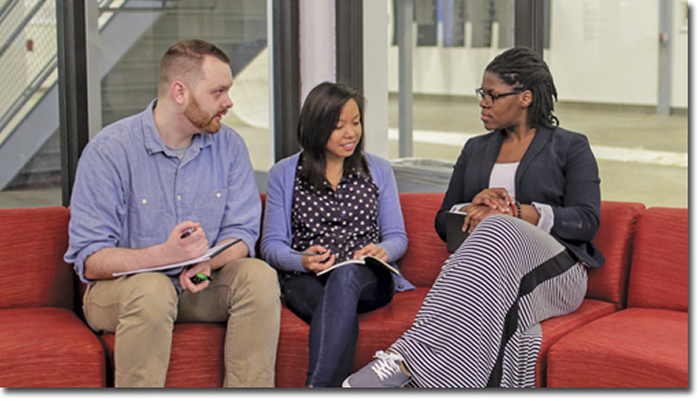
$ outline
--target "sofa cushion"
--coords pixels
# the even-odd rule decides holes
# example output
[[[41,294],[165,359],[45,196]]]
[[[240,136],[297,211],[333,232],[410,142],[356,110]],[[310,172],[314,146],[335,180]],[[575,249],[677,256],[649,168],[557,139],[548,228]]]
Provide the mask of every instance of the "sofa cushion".
[[[548,387],[688,387],[688,313],[679,311],[642,308],[630,308],[599,319],[566,336],[551,347],[548,358],[547,383]]]
[[[308,367],[308,338],[309,326],[284,306],[281,311],[280,332],[276,364],[276,387],[305,387],[306,374]]]
[[[425,287],[419,287],[416,291],[397,293],[390,305],[372,312],[360,315],[360,336],[356,351],[353,370],[357,370],[371,361],[375,351],[387,349],[398,337],[410,327],[429,289]],[[304,387],[308,362],[308,325],[286,308],[282,309],[281,330],[277,362],[277,387]],[[590,322],[617,311],[615,305],[608,302],[585,299],[578,310],[570,315],[549,319],[542,323],[543,338],[536,369],[537,387],[544,387],[546,380],[546,355],[551,345],[568,333]]]
[[[66,309],[51,307],[28,307],[22,308],[0,310],[0,387],[103,387],[106,383],[106,363],[104,349],[91,330],[72,312]]]
[[[535,370],[536,382],[536,387],[545,387],[547,383],[546,371],[547,363],[547,356],[552,345],[567,334],[595,320],[607,315],[614,313],[617,309],[613,303],[598,300],[588,299],[584,299],[578,310],[570,314],[552,318],[546,320],[541,323],[542,331],[542,341]]]
[[[3,289],[0,293],[0,308],[12,308],[32,306],[55,306],[71,308],[73,303],[73,272],[70,266],[63,261],[63,256],[68,246],[68,226],[69,214],[67,209],[62,207],[33,208],[0,209],[0,226],[6,234],[0,237],[0,269],[3,273],[0,277],[0,285]]]
[[[587,298],[598,299],[614,303],[618,309],[624,307],[634,231],[636,222],[639,216],[644,210],[645,206],[640,203],[607,201],[603,201],[601,205],[601,224],[593,242],[606,258],[605,265],[600,268],[589,269],[589,274]]]
[[[407,250],[404,256],[398,261],[398,265],[405,278],[417,287],[430,287],[440,273],[443,263],[449,256],[445,243],[438,236],[434,227],[434,218],[442,203],[444,193],[399,193],[406,231],[409,241]]]
[[[684,208],[669,208],[653,207],[644,212],[638,222],[635,240],[629,284],[628,307],[662,308],[683,311],[688,311],[688,210]]]
[[[172,348],[166,379],[165,387],[222,387],[224,378],[224,366],[223,362],[225,333],[226,328],[224,323],[176,323],[173,331]],[[115,338],[114,333],[106,333],[99,336],[107,351],[111,367],[113,372]]]
[[[397,293],[389,305],[371,312],[360,314],[359,318],[360,326],[360,333],[355,354],[353,371],[355,371],[372,361],[374,353],[379,350],[385,350],[402,334],[410,327],[429,289],[425,287],[420,287],[413,291]],[[285,307],[282,311],[280,337],[277,356],[276,381],[278,387],[304,387],[308,365],[308,338],[309,326]]]

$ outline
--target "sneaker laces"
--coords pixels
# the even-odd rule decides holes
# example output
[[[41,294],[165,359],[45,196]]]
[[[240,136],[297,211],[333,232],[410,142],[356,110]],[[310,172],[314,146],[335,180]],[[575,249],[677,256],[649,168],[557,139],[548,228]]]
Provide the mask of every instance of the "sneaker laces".
[[[400,365],[400,361],[404,360],[399,354],[393,353],[388,353],[384,351],[376,351],[373,357],[377,359],[371,368],[380,379],[383,380],[397,373],[402,372]]]

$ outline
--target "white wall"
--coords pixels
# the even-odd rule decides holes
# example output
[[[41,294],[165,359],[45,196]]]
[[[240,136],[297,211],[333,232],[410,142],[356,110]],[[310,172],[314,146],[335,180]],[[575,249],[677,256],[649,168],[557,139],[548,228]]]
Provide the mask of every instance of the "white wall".
[[[384,25],[386,21],[383,14],[376,13],[376,9],[386,9],[388,0],[364,0],[363,6],[364,52],[364,94],[367,101],[364,119],[365,139],[365,150],[383,157],[388,157],[388,139],[386,133],[388,129],[387,64]],[[300,2],[300,52],[301,90],[302,104],[311,89],[323,81],[336,82],[335,15],[335,2],[326,0],[305,0]]]
[[[552,0],[551,46],[545,53],[545,58],[550,66],[560,95],[560,100],[602,103],[612,103],[655,106],[657,102],[658,84],[658,46],[659,0]],[[414,47],[414,92],[427,94],[474,95],[474,89],[480,85],[483,69],[494,56],[504,50],[494,47],[498,42],[498,26],[494,23],[492,48],[470,48]],[[680,26],[686,2],[678,0],[674,3],[673,77],[671,107],[687,108],[687,32],[683,33]],[[391,34],[386,42],[389,49],[389,91],[398,91],[398,51],[396,46],[390,46]],[[467,23],[467,43],[470,43],[471,23]],[[393,31],[389,23],[388,32]]]
[[[374,154],[385,158],[389,158],[388,131],[389,126],[388,119],[388,69],[387,64],[388,60],[386,43],[387,39],[387,33],[383,26],[386,22],[386,15],[375,10],[381,10],[386,8],[385,4],[389,4],[390,0],[363,0],[363,45],[364,95],[366,99],[366,106],[364,116],[365,150]]]
[[[673,13],[674,19],[672,37],[673,79],[671,91],[671,106],[688,108],[688,77],[689,73],[688,68],[688,51],[689,47],[688,34],[688,22],[686,19],[686,14],[687,0],[675,0]]]
[[[327,0],[306,0],[299,3],[299,36],[300,58],[301,92],[302,103],[310,91],[317,85],[325,81],[335,82],[336,78],[335,51],[335,3]]]
[[[551,48],[546,54],[560,94],[560,100],[571,100],[589,102],[656,105],[658,93],[658,30],[659,25],[658,0],[625,0],[619,1],[597,0],[552,1],[552,25]]]

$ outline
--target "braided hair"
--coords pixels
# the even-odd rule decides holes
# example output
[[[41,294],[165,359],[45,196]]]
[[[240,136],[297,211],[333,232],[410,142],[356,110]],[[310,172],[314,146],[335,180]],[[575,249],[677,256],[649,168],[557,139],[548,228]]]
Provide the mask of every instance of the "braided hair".
[[[504,83],[518,89],[530,90],[534,97],[528,108],[528,125],[532,128],[559,125],[559,119],[553,115],[554,103],[557,99],[557,93],[550,70],[542,58],[534,51],[526,47],[515,47],[500,54],[487,65],[486,71],[496,74]]]

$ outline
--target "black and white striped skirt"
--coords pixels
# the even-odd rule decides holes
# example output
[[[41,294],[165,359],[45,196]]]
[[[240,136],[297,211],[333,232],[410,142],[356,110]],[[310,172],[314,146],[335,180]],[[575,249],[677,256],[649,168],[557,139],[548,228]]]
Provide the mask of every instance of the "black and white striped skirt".
[[[563,246],[551,236],[528,222],[508,216],[497,215],[484,219],[462,245],[444,264],[441,272],[427,296],[411,327],[389,348],[402,355],[413,377],[410,387],[535,387],[535,368],[542,337],[540,322],[550,317],[568,314],[576,310],[582,301],[586,291],[587,273],[582,264],[574,259]]]

